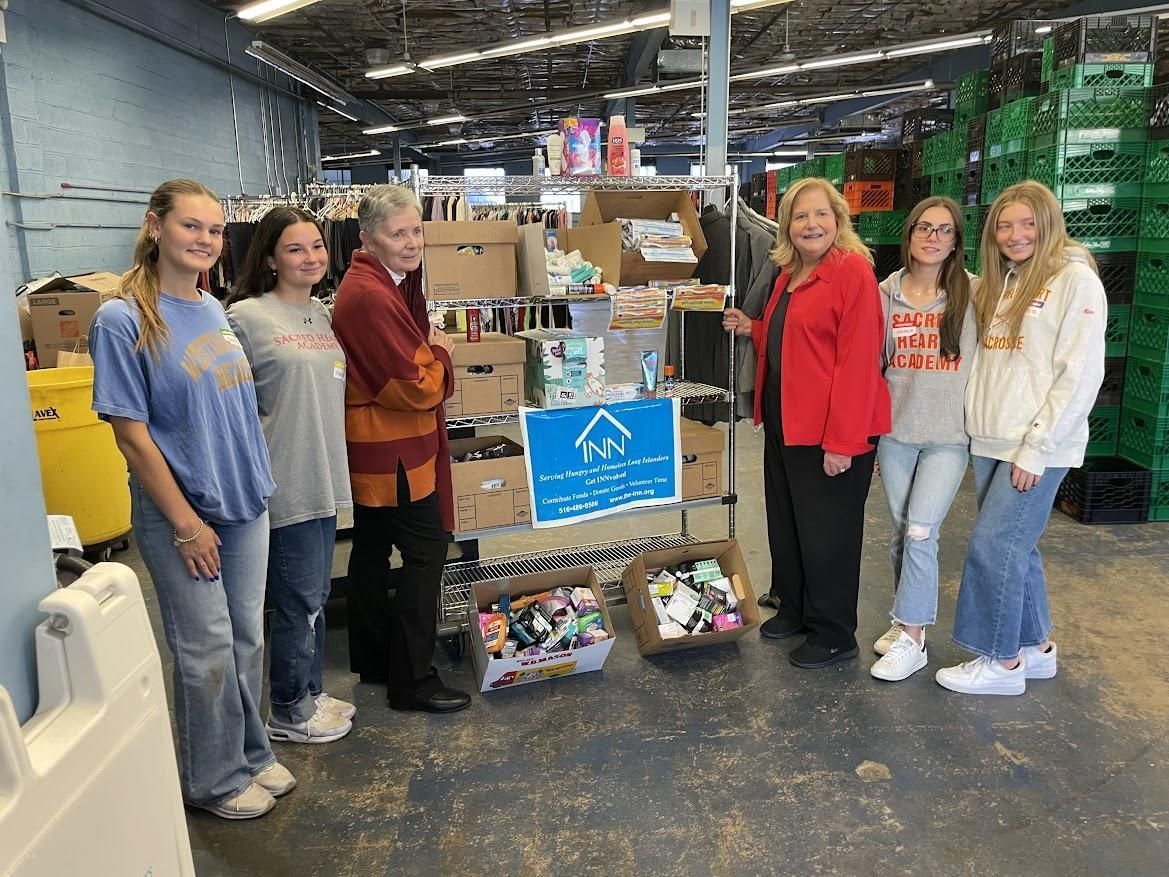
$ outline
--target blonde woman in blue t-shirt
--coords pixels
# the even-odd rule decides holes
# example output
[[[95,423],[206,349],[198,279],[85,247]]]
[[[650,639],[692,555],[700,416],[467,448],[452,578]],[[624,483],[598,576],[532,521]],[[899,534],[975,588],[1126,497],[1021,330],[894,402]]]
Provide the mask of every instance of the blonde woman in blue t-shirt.
[[[224,216],[219,203],[207,188],[189,179],[165,182],[152,194],[129,272],[124,276],[118,297],[99,308],[89,334],[95,369],[93,409],[109,422],[130,469],[134,536],[157,593],[167,641],[173,655],[181,789],[186,803],[230,820],[260,817],[296,784],[292,775],[274,759],[259,711],[262,690],[264,585],[268,551],[267,499],[275,489],[258,417],[251,369],[218,301],[197,287],[198,275],[214,266],[223,246]]]

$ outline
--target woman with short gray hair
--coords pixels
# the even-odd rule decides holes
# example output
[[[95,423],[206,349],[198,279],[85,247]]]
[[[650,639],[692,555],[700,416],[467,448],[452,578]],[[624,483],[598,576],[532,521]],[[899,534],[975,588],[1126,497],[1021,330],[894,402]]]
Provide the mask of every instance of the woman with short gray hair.
[[[421,285],[423,227],[419,200],[404,186],[374,186],[363,197],[358,210],[361,243],[337,292],[332,326],[347,356],[346,436],[354,504],[353,546],[349,563],[350,604],[349,635],[351,668],[364,682],[387,683],[389,704],[393,709],[451,713],[470,705],[468,694],[445,687],[432,665],[442,573],[447,550],[447,532],[453,529],[449,450],[442,404],[453,392],[450,338],[430,325]],[[393,572],[394,606],[390,607],[387,593],[390,583],[389,556],[397,546],[403,565]]]

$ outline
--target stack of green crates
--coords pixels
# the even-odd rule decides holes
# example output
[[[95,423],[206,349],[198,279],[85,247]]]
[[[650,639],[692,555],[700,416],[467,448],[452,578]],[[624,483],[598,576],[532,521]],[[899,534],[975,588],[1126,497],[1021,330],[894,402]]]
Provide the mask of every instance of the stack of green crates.
[[[1149,512],[1149,521],[1169,521],[1169,139],[1153,139],[1147,145],[1144,169],[1145,186],[1141,204],[1140,235],[1137,248],[1135,282],[1119,430],[1118,455],[1148,469],[1152,472]],[[1150,91],[1150,113],[1161,125],[1162,107],[1169,103],[1169,89],[1159,87]],[[1162,127],[1157,136],[1166,134]]]
[[[957,84],[955,99],[955,130],[964,130],[968,121],[987,112],[988,98],[989,70],[981,70],[968,73],[960,77]]]
[[[923,152],[923,172],[931,179],[930,194],[949,197],[961,202],[966,164],[966,127],[960,128],[936,135],[924,141]]]
[[[824,157],[824,171],[823,176],[839,191],[843,190],[844,179],[845,159],[844,152]]]
[[[1032,118],[1037,98],[1025,97],[988,112],[984,150],[984,165],[981,203],[991,204],[1003,189],[1028,178],[1028,163]]]

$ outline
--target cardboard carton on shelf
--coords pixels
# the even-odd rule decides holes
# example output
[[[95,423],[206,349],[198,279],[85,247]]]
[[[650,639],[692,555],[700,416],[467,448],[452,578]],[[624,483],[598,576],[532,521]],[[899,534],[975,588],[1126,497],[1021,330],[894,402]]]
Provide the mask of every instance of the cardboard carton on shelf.
[[[632,561],[623,572],[622,582],[640,654],[647,655],[730,642],[738,639],[760,624],[759,611],[746,564],[736,539],[727,539],[693,544],[647,552]],[[742,616],[742,626],[725,630],[671,637],[662,637],[657,615],[653,605],[646,574],[647,570],[671,567],[684,563],[716,559],[723,574],[730,579],[738,602],[736,609]]]
[[[523,446],[502,436],[477,436],[472,438],[450,440],[450,454],[455,461],[452,465],[453,494],[456,508],[456,533],[530,523],[530,505]],[[458,462],[470,452],[477,451],[503,444],[508,450],[507,456],[467,462]]]
[[[536,406],[549,409],[601,405],[605,402],[605,379],[604,338],[585,335],[564,329],[535,329],[516,333],[528,344],[525,371],[525,393],[528,400]]]
[[[683,458],[682,471],[682,500],[688,500],[722,496],[722,480],[723,456],[727,441],[726,434],[722,430],[682,418],[680,422],[680,441]]]
[[[467,621],[471,640],[470,650],[479,691],[486,692],[553,678],[600,670],[612,649],[615,638],[612,620],[607,608],[604,595],[592,567],[582,566],[564,570],[524,575],[473,583]],[[591,591],[602,615],[604,628],[609,634],[608,639],[582,647],[535,656],[492,659],[487,652],[478,618],[479,611],[487,611],[505,592],[513,598],[542,593],[558,587],[584,587]]]
[[[428,221],[423,223],[425,240],[424,259],[427,298],[435,301],[501,298],[515,297],[516,293],[516,255],[517,227],[514,221]]]
[[[101,304],[115,296],[121,280],[119,275],[104,272],[65,277],[60,275],[39,281],[32,281],[25,286],[35,345],[40,368],[56,367],[58,353],[64,350],[86,352],[85,343],[94,315]]]
[[[456,333],[450,336],[454,344],[451,358],[454,369],[454,394],[444,403],[447,417],[460,417],[495,414],[515,414],[523,401],[522,390],[526,346],[524,341],[504,334],[487,332],[482,334],[479,342],[468,342],[465,334]]]
[[[685,232],[692,240],[693,253],[700,260],[708,248],[699,217],[688,192],[680,190],[643,192],[621,191],[593,191],[588,193],[578,223],[568,240],[572,247],[580,250],[585,260],[601,268],[603,280],[616,286],[642,285],[656,280],[682,280],[692,277],[697,263],[663,262],[647,262],[639,252],[622,252],[621,229],[618,219],[646,219],[667,220],[675,213]]]
[[[547,261],[545,257],[548,230],[540,225],[529,224],[518,227],[517,251],[518,289],[520,296],[548,296],[551,291],[547,270]],[[555,233],[557,245],[564,252],[568,253],[581,248],[580,241],[584,241],[586,247],[591,239],[590,232],[583,232],[578,228],[566,229],[557,229]],[[606,273],[606,264],[592,263],[602,269],[602,281],[613,282]],[[619,271],[619,261],[610,261],[608,271]]]

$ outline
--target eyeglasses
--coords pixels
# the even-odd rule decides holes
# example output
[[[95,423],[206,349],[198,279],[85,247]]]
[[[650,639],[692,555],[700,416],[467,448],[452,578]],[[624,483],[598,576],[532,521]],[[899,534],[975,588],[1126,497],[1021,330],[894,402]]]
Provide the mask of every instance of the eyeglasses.
[[[932,235],[936,234],[939,241],[948,241],[953,240],[956,234],[955,226],[946,224],[935,226],[927,222],[918,222],[913,225],[911,230],[914,237],[924,240],[928,239]]]

